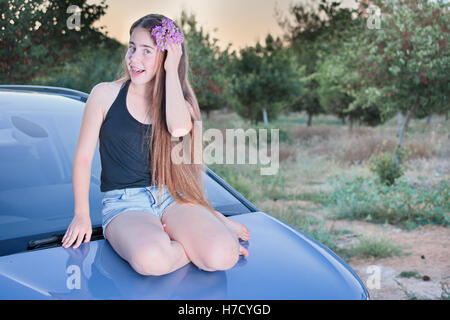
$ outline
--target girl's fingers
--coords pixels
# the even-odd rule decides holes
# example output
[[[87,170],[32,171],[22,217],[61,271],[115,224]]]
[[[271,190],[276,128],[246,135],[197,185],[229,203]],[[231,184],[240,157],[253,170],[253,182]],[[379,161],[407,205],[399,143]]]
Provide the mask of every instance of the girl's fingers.
[[[62,241],[63,245],[65,244],[70,237],[72,233],[72,229],[70,227],[66,232]]]
[[[181,44],[169,43],[168,42],[168,47],[167,45],[168,49],[170,49],[172,51],[176,50],[181,51],[182,49],[182,48]]]
[[[62,242],[64,242],[70,235],[73,231],[73,227],[74,226],[70,225],[69,226],[63,238],[62,237]]]
[[[85,242],[89,242],[92,234],[92,231],[88,231],[90,232],[87,232],[85,240]]]
[[[86,235],[82,232],[81,231],[78,235],[76,240],[77,240],[73,248],[76,249],[78,248],[84,238],[84,235]]]
[[[70,228],[68,228],[65,233],[61,241],[63,243],[67,236],[70,231]]]
[[[74,240],[75,240],[78,233],[78,232],[73,231],[75,232],[72,232],[68,238],[68,240],[67,238],[64,244],[65,247],[71,246]]]

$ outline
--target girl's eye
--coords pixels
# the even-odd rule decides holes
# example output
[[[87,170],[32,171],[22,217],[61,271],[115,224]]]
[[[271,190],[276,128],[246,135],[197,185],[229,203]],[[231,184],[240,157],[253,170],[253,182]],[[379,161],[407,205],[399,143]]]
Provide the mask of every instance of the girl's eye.
[[[129,50],[133,50],[135,48],[133,47],[129,47]]]
[[[151,52],[147,49],[144,50],[148,53],[149,53]]]

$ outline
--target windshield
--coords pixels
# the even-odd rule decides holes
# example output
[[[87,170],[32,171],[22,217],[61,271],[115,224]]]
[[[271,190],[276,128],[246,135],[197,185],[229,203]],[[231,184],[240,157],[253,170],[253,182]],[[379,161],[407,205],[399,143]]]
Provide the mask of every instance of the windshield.
[[[0,92],[0,178],[0,240],[22,237],[28,235],[55,231],[64,229],[69,225],[73,215],[72,166],[83,111],[84,103],[75,100],[53,95],[41,95],[25,93],[9,94],[5,92]],[[93,160],[90,193],[90,200],[100,199],[102,195],[99,189],[100,165],[98,151]],[[94,225],[102,222],[99,213],[101,209],[101,202],[90,201],[91,218]]]

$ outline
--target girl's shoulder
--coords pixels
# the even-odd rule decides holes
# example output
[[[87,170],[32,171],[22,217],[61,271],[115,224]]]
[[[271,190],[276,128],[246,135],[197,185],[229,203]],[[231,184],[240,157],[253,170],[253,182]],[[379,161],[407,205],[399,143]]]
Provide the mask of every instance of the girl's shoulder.
[[[101,105],[102,105],[103,120],[104,119],[106,114],[118,95],[121,87],[124,82],[125,81],[121,81],[117,80],[116,81],[106,82],[102,82],[96,85],[97,89],[100,93],[100,96],[102,101]]]
[[[109,94],[114,91],[119,91],[121,87],[126,81],[120,80],[116,80],[114,81],[106,82],[102,82],[97,85],[98,87],[99,85],[102,89],[102,91],[104,91]]]

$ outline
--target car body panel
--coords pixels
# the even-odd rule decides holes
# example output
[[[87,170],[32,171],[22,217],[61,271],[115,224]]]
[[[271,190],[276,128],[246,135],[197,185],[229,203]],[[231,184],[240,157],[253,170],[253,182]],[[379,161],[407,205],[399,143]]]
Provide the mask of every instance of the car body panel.
[[[293,227],[263,212],[255,212],[229,217],[248,226],[253,237],[248,241],[241,242],[250,252],[248,259],[241,256],[237,264],[229,270],[210,272],[201,270],[191,263],[169,274],[161,276],[144,276],[137,273],[127,262],[117,255],[107,240],[103,239],[82,244],[78,249],[58,247],[26,252],[0,257],[0,299],[7,299],[182,299],[191,300],[214,299],[249,300],[348,299],[367,299],[367,292],[362,283],[348,265],[332,252],[319,243]]]

